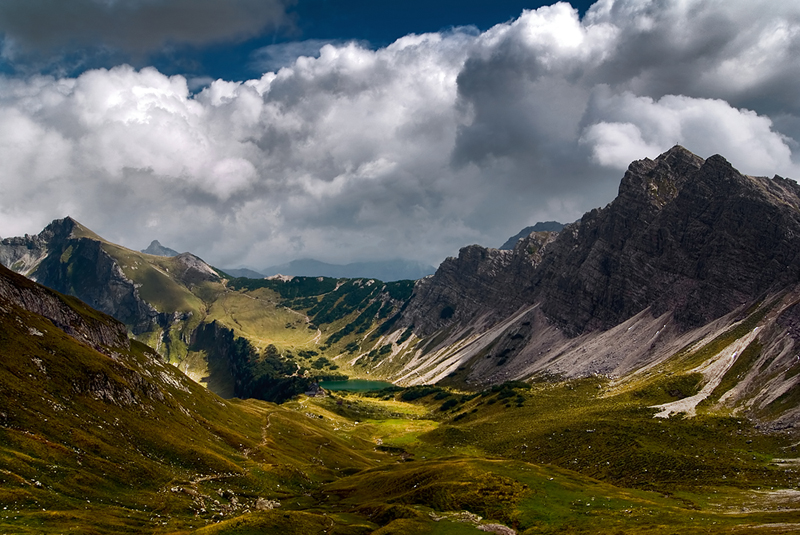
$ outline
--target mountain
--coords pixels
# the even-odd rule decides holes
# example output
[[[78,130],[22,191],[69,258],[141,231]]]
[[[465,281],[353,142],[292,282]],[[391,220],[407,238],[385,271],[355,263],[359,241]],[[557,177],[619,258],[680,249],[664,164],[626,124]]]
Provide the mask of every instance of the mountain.
[[[263,274],[254,270],[246,268],[223,268],[222,271],[234,277],[260,279],[266,277]]]
[[[392,379],[407,384],[443,381],[476,386],[535,376],[583,377],[598,374],[631,380],[647,373],[691,374],[701,372],[708,392],[683,407],[692,413],[703,400],[769,418],[799,419],[797,377],[780,371],[792,368],[800,273],[800,189],[796,182],[777,176],[772,179],[742,175],[719,155],[704,160],[679,146],[653,160],[646,159],[632,163],[622,180],[617,198],[608,207],[591,211],[559,233],[536,232],[520,241],[511,252],[472,246],[462,249],[458,258],[447,258],[434,276],[418,281],[396,327],[409,328],[421,339],[416,352]],[[736,370],[738,380],[724,375]]]
[[[135,252],[108,242],[70,218],[54,221],[38,235],[1,240],[0,260],[31,277],[65,289],[68,296],[0,266],[0,526],[3,533],[251,533],[387,535],[393,533],[789,533],[798,530],[797,504],[800,384],[800,189],[791,179],[743,176],[721,157],[700,158],[679,146],[653,160],[634,161],[623,177],[617,199],[559,231],[534,231],[509,250],[467,246],[427,278],[385,283],[373,278],[275,277],[268,279],[230,278],[189,253],[168,258]],[[392,379],[397,386],[368,393],[319,391],[311,381],[347,377]],[[131,320],[124,324],[78,300],[82,295]]]
[[[171,257],[176,256],[180,253],[170,248],[162,246],[158,240],[153,240],[149,246],[140,252],[152,255],[159,256]]]
[[[5,239],[0,242],[0,262],[53,289],[75,297],[124,323],[133,337],[146,344],[186,374],[223,397],[255,397],[280,402],[304,390],[313,377],[369,373],[367,364],[376,365],[375,351],[392,347],[382,343],[379,328],[392,319],[409,296],[413,281],[384,282],[374,279],[339,279],[319,277],[293,277],[272,279],[231,278],[188,252],[166,258],[138,252],[110,243],[71,218],[51,222],[39,235]],[[346,359],[354,352],[365,357],[357,364]]]
[[[508,239],[499,249],[502,250],[512,250],[520,239],[522,239],[534,232],[559,232],[563,229],[565,225],[554,221],[549,221],[545,222],[538,222],[534,225],[525,228],[517,234]]]
[[[38,282],[63,293],[74,295],[93,307],[116,318],[129,326],[134,334],[149,332],[159,327],[167,328],[179,314],[194,314],[200,305],[191,293],[190,287],[207,282],[218,281],[220,277],[215,270],[193,255],[186,253],[169,258],[144,255],[106,241],[70,217],[50,223],[39,235],[0,240],[0,263]]]
[[[320,276],[336,278],[373,278],[386,282],[402,280],[416,280],[435,273],[435,267],[418,262],[399,259],[385,261],[363,262],[350,263],[345,265],[330,264],[311,259],[302,259],[283,264],[269,267],[263,270],[265,276],[283,275],[292,276]]]

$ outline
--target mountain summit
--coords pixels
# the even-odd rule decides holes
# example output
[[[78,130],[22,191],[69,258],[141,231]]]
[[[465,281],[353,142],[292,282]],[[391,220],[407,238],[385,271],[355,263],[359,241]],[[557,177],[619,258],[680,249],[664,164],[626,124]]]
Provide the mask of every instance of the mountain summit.
[[[153,240],[150,244],[146,249],[141,250],[141,252],[157,256],[171,257],[176,256],[180,253],[170,248],[164,246],[157,240]]]

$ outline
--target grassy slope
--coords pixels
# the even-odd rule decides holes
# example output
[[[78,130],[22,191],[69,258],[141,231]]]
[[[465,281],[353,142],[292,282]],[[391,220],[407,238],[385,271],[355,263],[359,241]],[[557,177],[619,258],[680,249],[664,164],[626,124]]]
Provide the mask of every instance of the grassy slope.
[[[331,454],[320,457],[346,471],[374,465],[375,453],[352,440],[343,440],[310,418],[298,418],[295,412],[262,402],[224,401],[183,377],[171,366],[155,362],[148,347],[135,343],[130,352],[117,348],[113,360],[63,334],[48,321],[6,304],[0,315],[0,451],[0,499],[4,508],[0,514],[0,531],[19,533],[61,532],[77,527],[93,533],[151,532],[190,529],[254,507],[257,497],[281,499],[333,479],[335,471],[312,460],[321,443],[330,445]],[[238,507],[231,502],[231,495],[237,495]]]
[[[655,419],[646,407],[661,398],[660,392],[613,392],[609,383],[594,379],[566,383],[500,388],[477,395],[433,388],[413,400],[406,389],[376,396],[347,394],[321,399],[299,399],[280,406],[252,401],[224,401],[185,379],[171,366],[155,364],[142,344],[112,360],[64,335],[45,320],[15,308],[0,314],[0,355],[4,364],[0,376],[0,473],[3,505],[0,529],[16,533],[60,533],[75,527],[90,533],[187,533],[202,526],[201,533],[477,533],[474,516],[513,527],[522,533],[713,533],[725,529],[778,533],[796,529],[800,520],[791,490],[799,484],[795,469],[776,460],[794,456],[795,436],[763,434],[745,421],[719,417]],[[255,512],[258,498],[281,501],[280,510]],[[164,398],[138,384],[134,377],[148,374]],[[136,403],[121,403],[125,387],[135,394]]]

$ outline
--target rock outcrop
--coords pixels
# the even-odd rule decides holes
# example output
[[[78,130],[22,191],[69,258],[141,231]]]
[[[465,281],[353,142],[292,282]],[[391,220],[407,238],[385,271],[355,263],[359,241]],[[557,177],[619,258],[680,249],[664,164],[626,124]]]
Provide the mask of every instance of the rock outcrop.
[[[713,156],[705,161],[679,146],[654,159],[634,162],[623,177],[617,198],[606,208],[587,213],[579,222],[562,232],[532,282],[544,313],[572,336],[591,330],[611,328],[649,307],[655,316],[670,311],[681,326],[687,329],[703,325],[770,291],[800,281],[800,188],[795,182],[778,177],[771,179],[741,175],[722,156]]]
[[[554,221],[547,221],[545,222],[537,222],[535,225],[526,227],[514,236],[510,237],[499,249],[504,250],[513,250],[518,241],[527,237],[534,232],[560,232],[567,225]]]
[[[125,326],[114,319],[89,308],[79,301],[59,294],[5,268],[0,265],[0,300],[17,305],[23,309],[47,318],[57,327],[68,334],[106,354],[110,348],[129,348],[130,344]]]
[[[457,258],[447,258],[441,265],[435,275],[416,282],[413,297],[405,309],[399,325],[405,327],[413,326],[418,336],[424,337],[450,325],[465,325],[479,318],[485,324],[493,324],[533,300],[531,281],[548,248],[556,240],[557,232],[535,232],[518,242],[512,251],[489,249],[476,245],[462,248]]]

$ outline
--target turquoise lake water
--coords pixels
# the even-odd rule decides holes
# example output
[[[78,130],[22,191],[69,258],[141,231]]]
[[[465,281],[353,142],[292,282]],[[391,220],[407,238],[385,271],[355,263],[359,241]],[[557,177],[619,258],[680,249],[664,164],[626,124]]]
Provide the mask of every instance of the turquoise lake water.
[[[324,389],[334,391],[338,390],[361,391],[379,390],[385,388],[393,386],[393,384],[385,381],[381,381],[358,379],[350,379],[352,380],[340,381],[320,381],[318,385]]]

